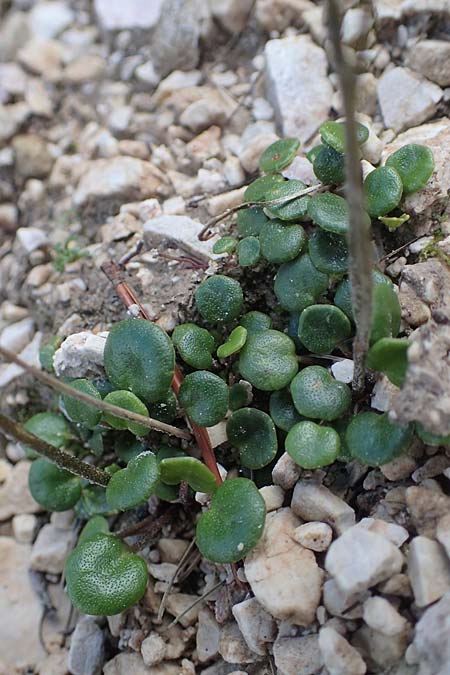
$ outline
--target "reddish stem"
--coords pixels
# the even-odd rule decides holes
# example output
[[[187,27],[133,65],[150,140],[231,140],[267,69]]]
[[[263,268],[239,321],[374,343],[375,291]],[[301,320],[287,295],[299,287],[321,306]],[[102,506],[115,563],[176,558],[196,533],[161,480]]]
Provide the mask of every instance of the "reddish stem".
[[[108,278],[113,284],[117,293],[126,307],[128,308],[133,305],[137,307],[142,318],[151,321],[150,317],[130,287],[123,279],[123,268],[112,262],[102,265],[102,270]],[[209,468],[216,478],[216,480],[219,485],[223,482],[218,468],[215,456],[208,433],[206,429],[190,422],[195,437],[201,452],[204,463]],[[183,379],[183,374],[176,364],[173,378],[172,387],[177,396]]]

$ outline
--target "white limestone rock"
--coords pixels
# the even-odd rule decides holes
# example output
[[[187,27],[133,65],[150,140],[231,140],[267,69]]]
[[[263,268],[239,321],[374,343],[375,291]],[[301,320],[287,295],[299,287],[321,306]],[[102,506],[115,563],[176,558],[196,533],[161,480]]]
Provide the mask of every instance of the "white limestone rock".
[[[383,536],[356,526],[349,529],[332,543],[328,551],[325,563],[325,567],[328,572],[335,580],[341,589],[348,594],[357,593],[371,587],[397,573],[401,570],[404,560],[403,556],[396,546]]]
[[[313,42],[309,35],[299,35],[268,41],[265,46],[267,97],[275,110],[277,120],[283,135],[298,137],[304,144],[312,137],[322,123],[328,118],[333,90],[327,76],[327,58],[324,50]]]
[[[417,536],[410,543],[408,558],[408,571],[413,591],[416,604],[420,607],[425,607],[438,600],[446,593],[450,590],[450,563],[439,543],[424,536]]]
[[[396,67],[383,73],[378,83],[378,97],[384,122],[386,128],[391,128],[397,133],[418,125],[432,117],[443,94],[442,89],[437,85],[427,80],[408,68]]]
[[[262,606],[275,618],[288,620],[298,625],[307,626],[313,622],[320,599],[323,573],[318,566],[313,552],[303,547],[294,540],[293,533],[300,522],[289,508],[268,514],[264,531],[259,544],[245,559],[245,574],[255,596]]]
[[[328,488],[313,481],[307,480],[299,480],[295,487],[291,506],[295,514],[306,521],[317,521],[324,522],[331,526],[337,534],[341,534],[347,529],[351,527],[355,524],[355,514],[354,509],[347,504],[341,499],[332,493]]]
[[[331,627],[323,627],[319,633],[319,645],[324,664],[328,671],[329,675],[365,675],[367,668],[365,663],[358,651],[341,635]]]

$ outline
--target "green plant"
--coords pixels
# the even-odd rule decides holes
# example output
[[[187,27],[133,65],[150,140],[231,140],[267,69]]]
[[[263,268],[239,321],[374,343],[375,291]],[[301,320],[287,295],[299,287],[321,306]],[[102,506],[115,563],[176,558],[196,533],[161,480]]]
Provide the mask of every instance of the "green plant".
[[[64,244],[55,243],[54,250],[54,257],[52,263],[55,270],[61,273],[63,272],[68,264],[88,256],[88,253],[81,248],[77,242],[76,237],[70,236]]]
[[[238,562],[258,543],[265,523],[265,504],[256,485],[264,484],[279,451],[285,450],[303,469],[316,469],[338,461],[357,460],[369,466],[380,466],[407,450],[414,433],[430,444],[449,442],[412,425],[403,428],[384,416],[367,410],[363,398],[352,401],[351,388],[335,379],[328,368],[328,362],[350,354],[358,320],[349,273],[349,240],[351,229],[351,207],[333,186],[341,185],[345,176],[346,135],[342,124],[330,121],[320,128],[322,144],[307,154],[321,183],[307,188],[300,180],[287,180],[279,173],[298,155],[299,143],[294,139],[279,140],[264,152],[260,164],[263,174],[245,189],[245,203],[237,207],[236,233],[222,237],[215,245],[215,252],[230,256],[227,265],[256,266],[273,277],[274,307],[260,312],[233,273],[208,276],[194,292],[198,323],[183,323],[174,329],[171,338],[141,313],[141,318],[123,320],[113,326],[106,342],[104,361],[107,380],[60,382],[62,415],[52,412],[35,414],[26,424],[25,432],[15,431],[34,456],[36,451],[46,455],[32,464],[29,486],[36,500],[51,511],[74,507],[80,518],[89,519],[66,566],[68,592],[75,606],[87,614],[119,613],[142,597],[148,577],[144,561],[123,542],[120,533],[109,532],[107,517],[142,505],[152,496],[172,503],[164,513],[188,500],[190,490],[209,494],[209,506],[197,517],[197,548],[209,560],[223,564]],[[434,168],[428,149],[408,145],[367,176],[364,186],[367,210],[361,215],[361,227],[400,227],[405,220],[401,210],[402,195],[423,186]],[[377,270],[368,270],[374,289],[370,311],[368,368],[385,373],[395,385],[401,385],[406,375],[408,339],[400,334],[401,309],[393,283]],[[227,444],[220,452],[225,469],[244,474],[222,481],[204,428],[226,424]],[[178,425],[183,414],[190,423],[203,460],[188,455],[193,445],[189,431]],[[55,342],[41,356],[46,370],[51,371]],[[369,131],[357,124],[356,135],[359,144],[366,142]],[[159,438],[153,429],[173,435],[170,443]],[[178,354],[184,373],[175,362]]]

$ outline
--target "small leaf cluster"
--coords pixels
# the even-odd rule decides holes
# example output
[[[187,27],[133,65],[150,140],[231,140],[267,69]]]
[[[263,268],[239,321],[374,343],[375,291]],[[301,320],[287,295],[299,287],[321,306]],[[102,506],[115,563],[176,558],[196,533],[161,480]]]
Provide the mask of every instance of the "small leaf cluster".
[[[214,474],[203,462],[187,453],[184,445],[149,438],[149,428],[138,421],[126,420],[66,395],[61,397],[58,412],[37,413],[25,424],[27,430],[50,444],[105,466],[110,478],[106,488],[91,484],[27,450],[33,461],[29,483],[32,494],[46,509],[58,511],[72,508],[87,522],[66,565],[67,589],[75,607],[88,614],[116,614],[143,597],[147,581],[146,565],[109,527],[106,517],[141,506],[152,496],[176,502],[181,483],[191,491],[210,494],[210,503],[197,520],[197,547],[206,558],[219,563],[233,563],[244,557],[260,540],[265,520],[265,504],[257,486],[267,484],[267,475],[280,453],[286,451],[302,469],[312,469],[354,459],[372,467],[391,461],[408,447],[415,432],[431,445],[442,442],[419,427],[394,425],[387,416],[362,409],[355,415],[350,387],[334,378],[327,365],[337,358],[350,356],[355,331],[348,254],[349,210],[343,195],[345,138],[343,125],[329,121],[321,127],[321,144],[306,154],[320,183],[313,190],[297,179],[285,179],[281,172],[293,161],[300,147],[296,139],[281,139],[265,150],[260,160],[261,175],[245,189],[245,205],[237,215],[237,236],[225,235],[214,246],[215,253],[226,254],[241,267],[271,269],[276,310],[270,315],[248,304],[240,282],[224,273],[206,277],[193,294],[199,320],[178,325],[170,337],[157,325],[142,319],[126,319],[115,324],[107,337],[104,355],[105,379],[76,379],[69,383],[74,389],[142,416],[171,424],[183,416],[200,428],[224,424],[228,441],[220,453],[225,468],[237,468],[238,475],[219,485]],[[385,166],[374,170],[365,180],[366,222],[396,228],[406,221],[400,207],[402,196],[423,187],[433,171],[433,157],[427,148],[410,144],[389,157]],[[401,313],[395,287],[388,277],[373,269],[373,308],[368,367],[386,374],[397,387],[403,383],[407,365],[408,340],[399,336]],[[55,339],[41,350],[42,365],[49,371],[59,342]],[[368,129],[357,125],[359,144],[367,142]],[[176,360],[185,374],[180,384],[176,370]]]

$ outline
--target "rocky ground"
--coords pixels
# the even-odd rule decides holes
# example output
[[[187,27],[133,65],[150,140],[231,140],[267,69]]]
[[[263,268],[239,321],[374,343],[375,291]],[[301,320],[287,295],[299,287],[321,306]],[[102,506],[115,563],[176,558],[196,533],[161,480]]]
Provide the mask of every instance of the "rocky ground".
[[[0,0],[0,343],[36,365],[41,342],[55,334],[67,337],[88,330],[78,345],[79,368],[102,362],[98,334],[125,313],[99,268],[105,260],[117,260],[144,238],[145,247],[129,266],[130,277],[152,318],[169,331],[189,310],[190,288],[219,263],[211,253],[212,239],[201,243],[197,236],[207,219],[242,201],[243,186],[255,173],[260,152],[281,134],[300,137],[303,151],[314,145],[319,124],[342,114],[324,22],[323,3],[306,0],[13,0]],[[244,572],[253,592],[248,597],[230,586],[223,586],[169,627],[170,621],[223,578],[225,572],[191,556],[196,573],[174,584],[162,621],[156,617],[161,599],[188,544],[188,528],[181,539],[170,527],[147,555],[153,582],[140,606],[105,621],[72,614],[60,575],[75,538],[73,513],[45,516],[27,492],[28,463],[19,445],[3,442],[0,465],[0,673],[140,675],[225,675],[364,675],[449,675],[450,671],[450,458],[448,447],[435,448],[416,442],[406,456],[371,472],[355,465],[302,473],[285,454],[273,471],[273,485],[262,489],[269,513],[263,540],[245,562]],[[408,141],[426,144],[434,151],[436,170],[426,188],[405,201],[411,219],[398,235],[376,243],[385,271],[399,282],[403,319],[417,341],[417,357],[402,395],[382,378],[375,387],[372,405],[377,410],[394,409],[401,419],[412,415],[450,433],[450,365],[448,358],[450,219],[446,210],[450,180],[450,0],[346,0],[342,39],[357,59],[359,114],[372,133],[364,148],[364,162],[375,163]],[[42,409],[50,399],[13,365],[0,365],[1,407],[20,416]],[[301,153],[287,173],[311,185],[312,168]]]

